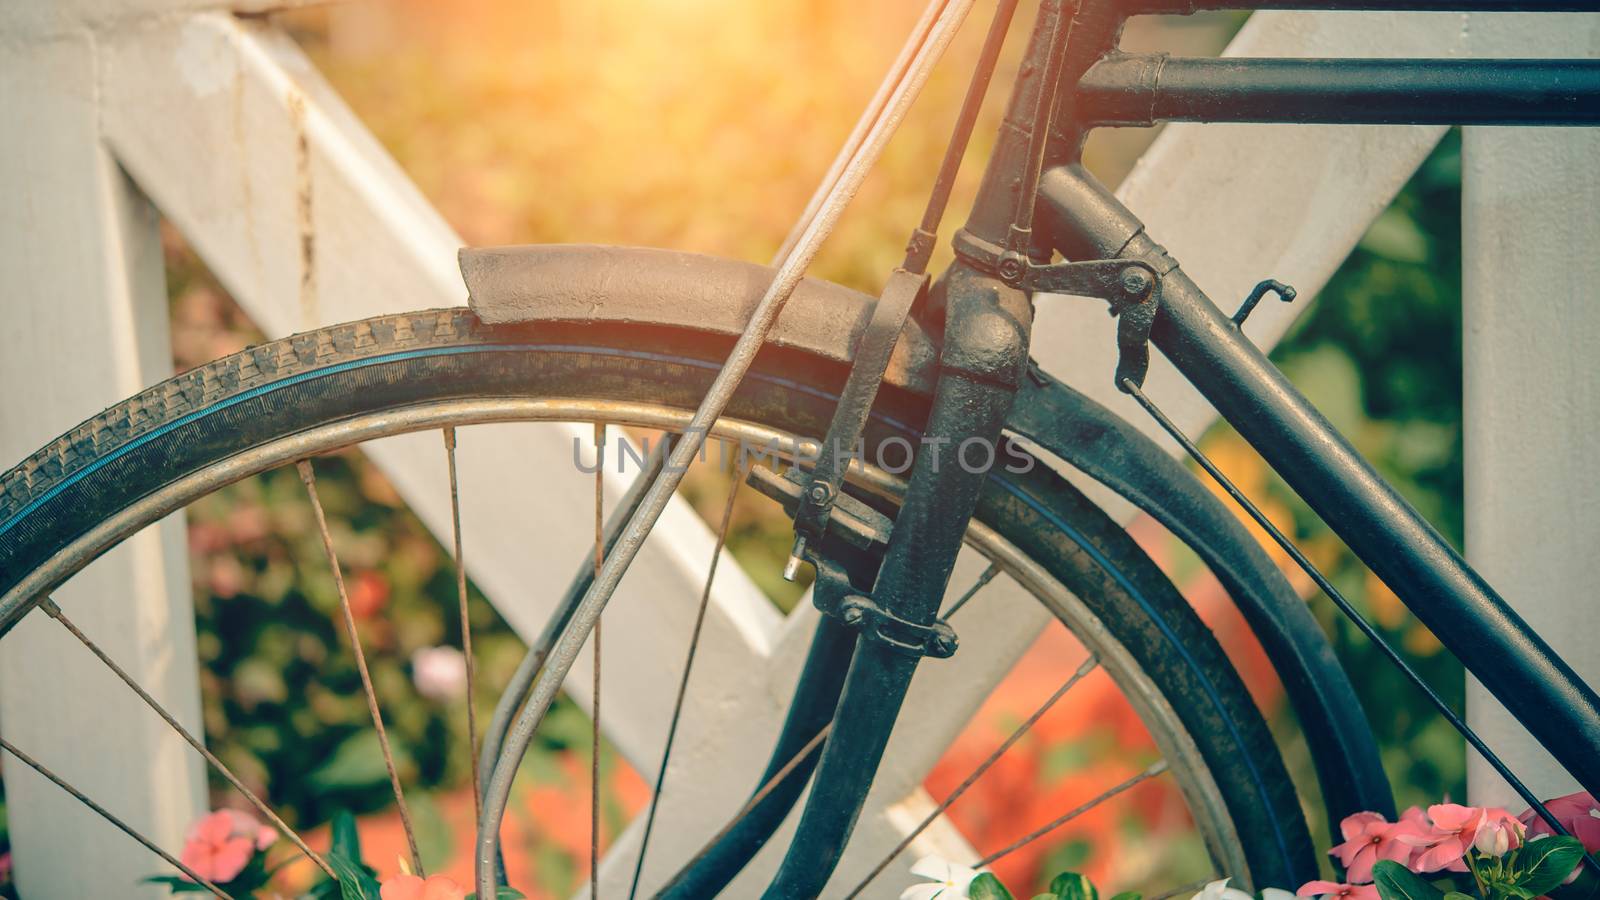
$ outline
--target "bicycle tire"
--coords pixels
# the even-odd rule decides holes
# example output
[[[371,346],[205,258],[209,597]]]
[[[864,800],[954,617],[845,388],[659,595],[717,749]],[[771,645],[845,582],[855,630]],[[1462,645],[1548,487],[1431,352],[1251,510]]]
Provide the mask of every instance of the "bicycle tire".
[[[0,635],[70,571],[40,576],[66,552],[72,572],[106,549],[84,544],[97,528],[183,478],[254,447],[364,414],[456,399],[509,396],[559,396],[598,402],[636,400],[645,388],[648,403],[692,411],[730,345],[727,336],[641,323],[601,328],[583,325],[485,326],[465,308],[376,317],[262,344],[182,374],[90,418],[0,477]],[[1076,595],[1118,644],[1126,649],[1180,720],[1220,794],[1248,871],[1229,873],[1247,885],[1292,886],[1316,874],[1316,862],[1297,796],[1265,723],[1221,648],[1162,572],[1112,520],[1045,465],[990,481],[976,518],[1018,547]],[[728,416],[810,436],[824,433],[845,370],[835,362],[771,348],[764,352],[729,408]],[[914,432],[928,399],[905,390],[885,389],[866,433],[869,446]]]

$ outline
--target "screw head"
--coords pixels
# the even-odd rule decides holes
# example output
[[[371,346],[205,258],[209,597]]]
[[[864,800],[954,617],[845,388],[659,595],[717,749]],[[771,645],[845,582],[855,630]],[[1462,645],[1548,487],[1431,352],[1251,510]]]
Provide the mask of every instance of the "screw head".
[[[1027,271],[1027,265],[1020,255],[1009,251],[998,263],[997,272],[1002,281],[1013,286],[1019,286]]]
[[[831,494],[831,490],[829,486],[826,482],[816,482],[809,489],[808,494],[810,501],[821,504],[827,501]]]
[[[843,611],[842,618],[845,624],[850,625],[858,625],[863,621],[864,615],[863,611],[857,606],[849,606]]]
[[[947,633],[941,632],[936,634],[933,639],[934,646],[940,656],[949,656],[953,655],[957,648],[958,642],[957,637],[952,633]]]
[[[1140,297],[1147,293],[1152,288],[1152,280],[1149,274],[1144,269],[1135,267],[1127,267],[1121,273],[1120,279],[1122,288],[1129,296]]]

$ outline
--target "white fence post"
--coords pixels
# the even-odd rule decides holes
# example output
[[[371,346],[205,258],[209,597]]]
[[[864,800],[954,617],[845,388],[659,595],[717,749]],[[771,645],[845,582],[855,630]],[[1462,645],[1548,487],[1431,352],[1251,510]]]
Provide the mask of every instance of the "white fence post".
[[[87,416],[170,374],[165,285],[155,212],[100,144],[94,40],[85,32],[16,35],[9,17],[0,17],[8,33],[0,46],[0,115],[8,136],[0,160],[0,348],[0,457],[7,467]],[[205,785],[198,759],[178,737],[59,626],[35,612],[0,644],[0,727],[12,742],[169,850],[178,850],[185,825],[204,805]],[[177,514],[95,562],[56,597],[78,625],[192,729],[199,726],[198,687],[183,518]],[[160,897],[166,890],[138,882],[166,867],[140,846],[9,756],[3,762],[18,887],[29,898]]]
[[[1466,548],[1471,562],[1526,620],[1592,685],[1600,684],[1600,645],[1596,645],[1595,548],[1600,545],[1600,357],[1600,167],[1600,129],[1468,128],[1463,140],[1464,388],[1466,507]],[[1575,791],[1575,782],[1475,679],[1468,678],[1468,720],[1541,798]],[[1479,39],[1488,42],[1523,34],[1538,40],[1541,56],[1600,56],[1600,14],[1518,19]],[[1516,811],[1526,806],[1486,763],[1469,752],[1469,791],[1474,803],[1504,805]]]

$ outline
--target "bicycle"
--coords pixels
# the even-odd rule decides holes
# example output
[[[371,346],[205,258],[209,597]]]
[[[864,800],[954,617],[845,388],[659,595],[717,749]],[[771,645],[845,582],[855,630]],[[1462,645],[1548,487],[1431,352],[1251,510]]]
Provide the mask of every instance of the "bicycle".
[[[668,881],[663,896],[708,896],[727,886],[812,786],[794,839],[768,895],[818,896],[842,855],[919,659],[957,653],[951,620],[972,591],[940,611],[956,555],[965,542],[1034,595],[1091,650],[1084,670],[1105,667],[1142,715],[1163,756],[1104,798],[1171,771],[1217,869],[1254,885],[1293,885],[1316,875],[1316,860],[1293,784],[1236,672],[1163,574],[1106,515],[1046,465],[1010,472],[996,460],[1053,455],[1131,500],[1189,543],[1230,591],[1278,670],[1300,722],[1332,737],[1312,749],[1329,816],[1394,809],[1367,727],[1317,625],[1251,537],[1183,469],[1117,417],[1027,363],[1033,293],[1098,297],[1119,319],[1118,385],[1170,427],[1140,386],[1153,342],[1445,643],[1497,660],[1495,693],[1590,791],[1600,793],[1600,701],[1310,407],[1237,329],[1259,300],[1287,286],[1265,281],[1232,317],[1220,313],[1128,212],[1076,162],[1084,133],[1095,127],[1176,120],[1367,123],[1594,124],[1600,113],[1600,67],[1589,61],[1179,60],[1118,52],[1119,26],[1131,14],[1267,7],[1573,11],[1571,0],[1361,0],[1041,2],[1002,134],[966,226],[954,235],[958,261],[936,281],[925,272],[954,174],[1017,3],[1001,1],[924,219],[878,299],[802,278],[806,263],[973,3],[935,0],[772,269],[661,251],[574,247],[512,248],[463,254],[472,308],[380,317],[265,344],[177,377],[83,423],[0,479],[0,636],[35,607],[72,627],[49,593],[116,542],[221,485],[295,462],[315,501],[315,454],[389,434],[441,428],[451,456],[457,427],[494,421],[573,420],[654,427],[681,435],[596,538],[597,565],[583,568],[505,694],[484,740],[478,878],[480,896],[496,889],[498,824],[521,753],[687,462],[712,435],[775,448],[810,465],[749,473],[754,487],[784,506],[797,525],[791,569],[805,561],[817,570],[816,603],[824,612],[772,758],[745,807]],[[857,459],[913,439],[921,446],[905,479]],[[929,443],[991,448],[989,465],[938,467]],[[1279,533],[1272,532],[1346,612],[1354,612]],[[337,552],[323,525],[324,546],[337,581]]]

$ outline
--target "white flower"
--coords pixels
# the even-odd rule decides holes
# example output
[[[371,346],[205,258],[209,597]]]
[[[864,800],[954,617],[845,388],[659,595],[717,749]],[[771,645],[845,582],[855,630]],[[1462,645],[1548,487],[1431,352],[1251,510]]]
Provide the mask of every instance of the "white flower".
[[[1486,821],[1481,823],[1474,837],[1473,846],[1480,853],[1493,858],[1503,857],[1511,848],[1511,827],[1504,822],[1494,821]]]
[[[1235,888],[1231,888],[1227,886],[1230,879],[1225,878],[1220,880],[1210,882],[1198,893],[1192,896],[1191,900],[1256,900],[1248,892]]]
[[[1262,889],[1261,896],[1262,900],[1296,900],[1296,896],[1294,893],[1284,889],[1270,887]]]
[[[458,648],[447,646],[418,648],[412,655],[413,680],[418,693],[431,700],[440,702],[463,697],[466,681],[466,659]]]
[[[910,869],[911,873],[931,880],[931,882],[910,886],[901,893],[900,900],[922,900],[968,898],[968,886],[980,873],[975,870],[956,864],[937,856],[930,855],[919,859]]]

